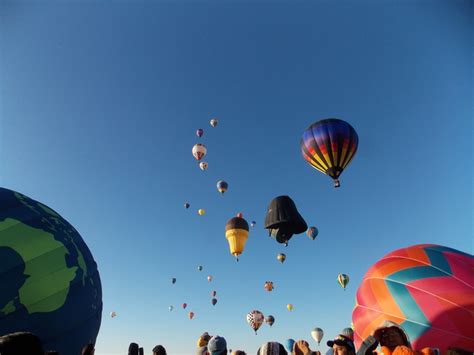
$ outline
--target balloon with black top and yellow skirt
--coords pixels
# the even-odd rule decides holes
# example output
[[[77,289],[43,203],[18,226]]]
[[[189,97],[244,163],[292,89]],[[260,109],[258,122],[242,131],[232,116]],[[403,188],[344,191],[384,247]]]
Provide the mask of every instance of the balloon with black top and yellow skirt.
[[[239,260],[239,256],[243,253],[245,246],[249,233],[249,226],[247,221],[243,217],[242,213],[240,213],[235,217],[231,218],[226,224],[225,229],[225,234],[229,244],[230,252],[236,258],[237,262]]]

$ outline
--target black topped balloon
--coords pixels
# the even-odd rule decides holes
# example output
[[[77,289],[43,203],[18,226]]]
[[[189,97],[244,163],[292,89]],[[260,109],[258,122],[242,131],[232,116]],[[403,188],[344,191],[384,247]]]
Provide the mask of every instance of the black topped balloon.
[[[334,187],[340,187],[339,177],[355,155],[358,147],[358,135],[352,126],[348,123],[342,120],[334,118],[330,118],[315,122],[304,131],[300,144],[301,151],[304,158],[313,168],[331,177],[334,181]]]
[[[270,202],[265,220],[264,228],[269,230],[269,235],[275,239],[279,243],[288,245],[288,242],[294,234],[304,233],[308,227],[304,219],[299,213],[293,200],[288,196],[278,196]]]

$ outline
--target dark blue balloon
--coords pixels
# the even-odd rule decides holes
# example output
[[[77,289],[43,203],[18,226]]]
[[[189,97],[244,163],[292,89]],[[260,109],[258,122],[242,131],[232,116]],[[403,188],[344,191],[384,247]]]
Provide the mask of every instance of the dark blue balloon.
[[[285,343],[285,347],[290,354],[293,350],[293,346],[295,342],[295,340],[290,338],[291,339],[287,339]]]
[[[88,248],[75,228],[53,210],[39,202],[11,190],[0,188],[0,335],[21,331],[28,331],[37,335],[43,343],[45,349],[57,351],[61,354],[79,354],[84,345],[95,342],[101,324],[102,302],[101,282],[96,264]]]

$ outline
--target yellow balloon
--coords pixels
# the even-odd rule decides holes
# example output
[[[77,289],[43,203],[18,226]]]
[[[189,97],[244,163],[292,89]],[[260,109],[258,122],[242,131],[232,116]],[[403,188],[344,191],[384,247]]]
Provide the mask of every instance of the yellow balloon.
[[[198,214],[202,216],[203,215],[205,214],[205,210],[203,209],[199,209],[198,212]]]
[[[291,310],[292,312],[293,306],[292,304],[288,304],[287,307],[287,308],[290,312]]]
[[[225,235],[227,240],[229,244],[230,252],[238,261],[238,256],[242,254],[244,250],[246,242],[248,238],[249,232],[249,227],[247,221],[243,218],[242,214],[238,213],[237,217],[232,218],[226,223],[225,230]]]

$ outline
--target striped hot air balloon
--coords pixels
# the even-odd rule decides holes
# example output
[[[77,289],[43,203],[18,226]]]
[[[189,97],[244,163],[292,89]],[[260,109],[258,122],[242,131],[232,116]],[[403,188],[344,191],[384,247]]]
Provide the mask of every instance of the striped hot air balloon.
[[[352,316],[356,344],[358,348],[362,341],[384,322],[390,321],[399,324],[406,332],[415,351],[426,347],[437,348],[443,353],[449,348],[454,347],[474,351],[474,256],[450,248],[437,245],[423,244],[397,250],[386,255],[372,266],[363,278],[356,295],[356,304]]]
[[[315,122],[304,131],[300,144],[302,154],[304,158],[312,167],[329,176],[334,180],[334,186],[339,188],[340,184],[338,178],[353,158],[357,150],[358,144],[358,135],[352,126],[348,123],[342,120],[334,118],[330,118]]]

